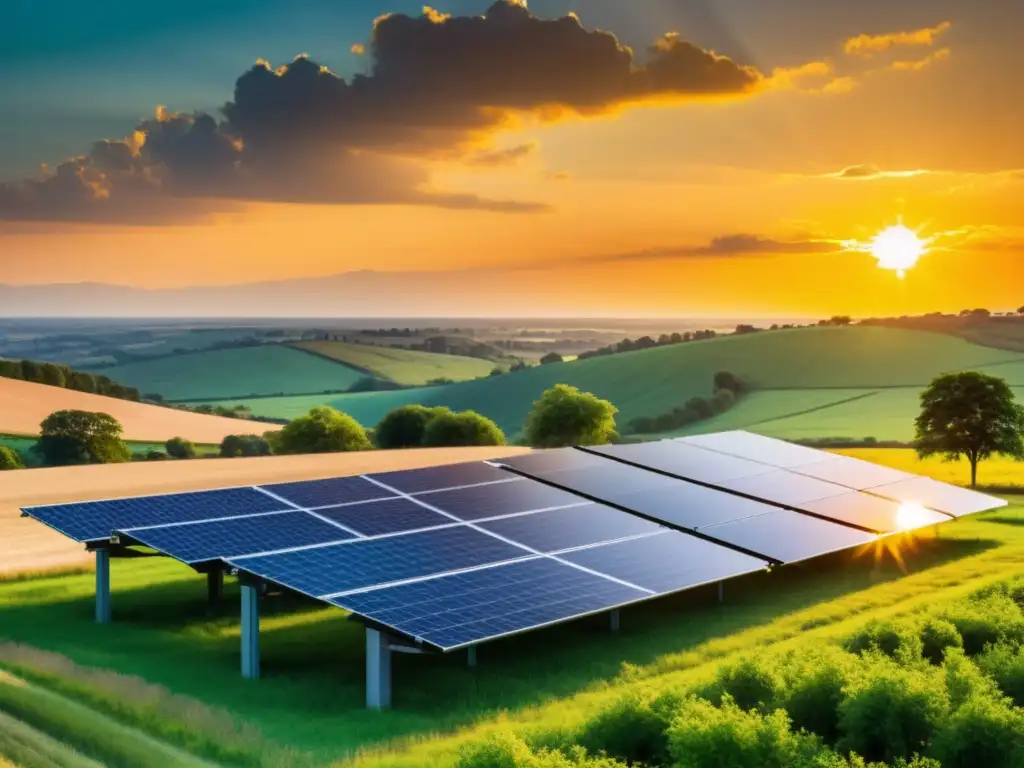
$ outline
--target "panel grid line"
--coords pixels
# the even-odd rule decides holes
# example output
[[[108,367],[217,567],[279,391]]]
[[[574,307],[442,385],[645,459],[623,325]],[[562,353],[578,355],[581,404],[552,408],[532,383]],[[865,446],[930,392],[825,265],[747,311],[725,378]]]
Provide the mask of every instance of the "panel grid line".
[[[293,507],[297,511],[305,512],[336,528],[343,530],[359,538],[366,538],[363,534],[355,530],[316,512],[293,503],[284,498],[260,486],[254,486],[254,489],[266,495],[279,501],[287,503]]]
[[[620,584],[620,585],[640,590],[649,594],[656,594],[652,591],[631,583],[615,578],[607,574],[592,570],[568,561],[546,554],[481,527],[473,523],[466,523],[466,526],[508,544],[532,553],[552,559],[563,564]],[[368,476],[362,476],[367,480],[374,483],[383,489],[396,493],[426,508],[439,513],[454,520],[459,520],[453,515],[407,494],[403,494],[395,489]]]

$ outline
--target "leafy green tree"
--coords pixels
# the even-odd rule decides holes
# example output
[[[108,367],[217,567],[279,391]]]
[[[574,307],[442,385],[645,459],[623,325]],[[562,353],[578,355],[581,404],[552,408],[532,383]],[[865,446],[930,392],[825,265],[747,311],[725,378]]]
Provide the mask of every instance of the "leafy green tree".
[[[569,385],[559,384],[548,390],[534,403],[534,408],[526,420],[525,429],[526,440],[531,446],[539,448],[551,448],[575,445],[598,445],[610,442],[618,438],[615,426],[615,416],[618,410],[613,404],[590,393],[585,393]]]
[[[261,436],[248,434],[250,435],[230,435],[224,438],[220,446],[220,457],[225,458],[251,457],[266,456],[271,455],[271,447],[267,440]]]
[[[747,389],[745,382],[733,373],[726,371],[720,371],[715,374],[713,382],[714,390],[717,391],[723,389],[729,390],[737,395],[744,393]]]
[[[429,447],[485,446],[506,445],[506,436],[493,421],[473,411],[464,411],[456,414],[446,408],[437,409],[427,423],[423,433],[422,446]]]
[[[281,430],[276,440],[279,453],[289,454],[327,453],[372,450],[372,445],[365,430],[353,417],[326,406],[321,406],[312,409],[307,415],[293,420]]]
[[[736,402],[736,394],[730,389],[723,388],[716,391],[712,399],[712,403],[717,413],[723,413],[733,407]]]
[[[0,471],[21,469],[24,468],[24,463],[20,454],[18,451],[8,446],[0,445]]]
[[[0,377],[16,379],[23,379],[23,374],[21,361],[7,360],[0,358]]]
[[[564,362],[564,359],[559,353],[552,351],[540,358],[540,365],[546,365]]]
[[[165,445],[166,454],[175,459],[191,459],[196,457],[197,453],[194,443],[181,437],[175,437],[168,440]]]
[[[383,449],[402,449],[422,446],[424,433],[430,421],[441,411],[446,409],[431,408],[420,405],[406,405],[394,409],[387,414],[376,427],[376,444]]]
[[[97,380],[90,374],[78,371],[71,371],[68,377],[66,386],[70,389],[82,392],[91,393],[97,393]]]
[[[41,437],[34,450],[39,452],[46,464],[56,466],[102,463],[120,463],[130,461],[131,453],[122,440],[122,425],[110,414],[72,410],[55,411],[41,423]]]
[[[976,488],[978,463],[997,454],[1024,460],[1024,408],[1016,402],[1012,389],[1000,378],[977,372],[944,374],[935,379],[921,397],[921,412],[916,421],[917,453],[922,458],[939,455],[949,462],[965,457],[971,465],[971,486]]]

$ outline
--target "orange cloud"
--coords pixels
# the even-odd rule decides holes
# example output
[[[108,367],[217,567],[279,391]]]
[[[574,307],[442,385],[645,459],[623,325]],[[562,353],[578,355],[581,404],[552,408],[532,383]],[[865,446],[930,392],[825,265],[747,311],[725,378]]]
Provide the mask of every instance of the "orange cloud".
[[[937,62],[947,60],[951,54],[950,48],[943,48],[921,59],[905,61],[901,60],[893,62],[888,68],[897,71],[920,71],[928,67]]]
[[[933,27],[922,28],[917,30],[874,35],[862,34],[856,37],[849,38],[844,45],[845,54],[869,58],[878,53],[887,51],[894,47],[911,46],[932,46],[938,38],[952,27],[950,22],[944,21]]]
[[[350,51],[352,54],[360,56],[366,54],[366,48],[364,44],[360,43],[356,43],[351,46]]]

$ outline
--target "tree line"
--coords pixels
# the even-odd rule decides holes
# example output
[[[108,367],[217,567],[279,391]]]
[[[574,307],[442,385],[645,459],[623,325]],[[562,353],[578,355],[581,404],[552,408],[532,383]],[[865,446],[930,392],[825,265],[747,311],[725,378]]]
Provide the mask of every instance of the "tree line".
[[[93,374],[75,370],[66,365],[48,362],[41,362],[29,360],[10,360],[0,359],[0,377],[15,379],[131,401],[140,401],[141,397],[138,389],[120,384],[103,375]]]

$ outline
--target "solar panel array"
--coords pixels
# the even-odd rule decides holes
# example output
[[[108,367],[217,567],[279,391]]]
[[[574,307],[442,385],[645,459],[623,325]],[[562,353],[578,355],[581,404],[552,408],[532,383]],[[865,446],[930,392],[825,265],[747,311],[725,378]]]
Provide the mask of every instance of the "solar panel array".
[[[123,543],[143,544],[194,566],[214,561],[348,610],[371,622],[444,651],[790,563],[872,543],[880,535],[943,522],[1003,504],[994,498],[871,464],[739,431],[642,444],[537,452],[505,460],[501,466],[482,462],[371,475],[25,509],[27,513],[77,541],[99,544],[115,536]]]

